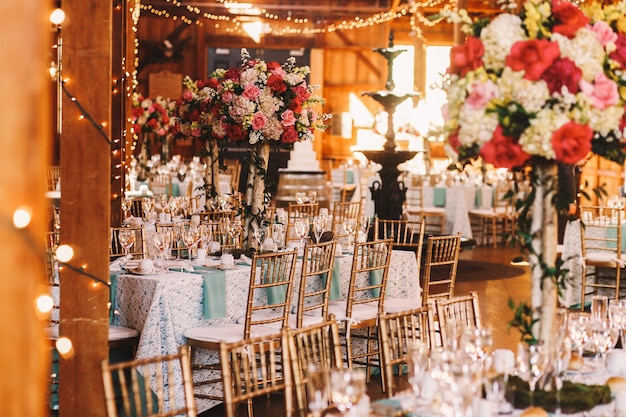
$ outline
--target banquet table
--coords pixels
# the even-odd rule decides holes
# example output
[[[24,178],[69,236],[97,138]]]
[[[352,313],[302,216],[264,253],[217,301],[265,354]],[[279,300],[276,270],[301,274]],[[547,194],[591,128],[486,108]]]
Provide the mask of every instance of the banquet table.
[[[160,273],[143,275],[112,272],[112,299],[113,311],[112,324],[134,328],[142,334],[137,349],[137,358],[141,358],[176,352],[179,346],[184,345],[186,341],[183,335],[185,329],[200,325],[224,323],[233,323],[245,316],[247,293],[251,266],[242,265],[223,271],[211,268],[195,268],[192,273],[187,266],[184,270],[173,268],[166,273]],[[414,299],[416,306],[421,306],[421,290],[417,273],[417,264],[414,252],[394,250],[392,253],[386,293],[387,297]],[[352,260],[352,255],[337,256],[333,280],[339,272],[338,296],[343,298],[347,294]],[[296,304],[296,294],[300,277],[301,260],[297,261],[292,297],[292,309]],[[204,410],[216,405],[216,401],[203,401],[198,402],[199,411]],[[211,311],[210,306],[217,302],[219,306]],[[220,262],[214,259],[207,259],[217,264]]]
[[[491,186],[481,186],[457,184],[449,186],[441,185],[432,186],[426,185],[422,187],[423,207],[446,207],[444,232],[447,234],[455,234],[460,232],[464,238],[472,239],[473,237],[469,215],[469,210],[476,208],[491,208],[493,205],[493,190]],[[407,188],[407,200],[410,200],[411,194],[419,192],[412,187]]]

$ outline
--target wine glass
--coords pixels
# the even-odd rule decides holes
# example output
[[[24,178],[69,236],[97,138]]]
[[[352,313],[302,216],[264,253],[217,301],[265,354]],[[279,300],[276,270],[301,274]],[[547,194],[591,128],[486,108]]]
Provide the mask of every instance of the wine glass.
[[[275,223],[271,225],[272,229],[272,238],[277,246],[279,250],[283,249],[285,241],[285,234],[284,225],[280,223]]]
[[[219,228],[218,228],[220,236],[220,245],[223,245],[227,243],[227,237],[229,234],[230,219],[227,217],[221,217],[219,220]]]
[[[303,204],[305,199],[305,193],[303,192],[296,192],[295,197],[297,205],[298,204]]]
[[[332,369],[330,373],[331,399],[332,402],[342,414],[348,414],[353,407],[357,404],[365,393],[365,385],[366,375],[362,370],[338,369]]]
[[[308,399],[308,407],[314,417],[319,417],[326,408],[328,408],[329,400],[329,382],[330,370],[320,365],[311,364],[306,368],[307,384],[306,384]]]
[[[309,231],[309,223],[307,219],[296,219],[295,223],[295,227],[294,227],[296,235],[300,238],[300,249],[303,250],[304,248],[304,238],[308,235]]]
[[[265,242],[266,235],[266,231],[267,231],[265,226],[258,226],[254,228],[253,232],[253,236],[257,242],[259,250],[259,254],[262,254],[262,247],[264,240]]]
[[[168,205],[168,196],[165,194],[161,194],[159,197],[161,209],[161,212],[164,213]]]
[[[408,347],[407,365],[409,369],[409,374],[408,381],[411,385],[416,401],[415,407],[419,405],[417,401],[421,394],[421,384],[428,365],[429,349],[425,343],[418,341]]]
[[[172,229],[173,233],[173,242],[176,242],[177,254],[176,260],[179,261],[181,260],[181,244],[183,237],[183,233],[185,229],[185,224],[182,222],[175,222],[177,223],[173,223]]]
[[[154,201],[153,199],[148,197],[144,197],[142,200],[142,210],[144,214],[144,218],[145,220],[149,220],[150,219],[150,215],[154,209]]]
[[[590,339],[590,314],[583,312],[570,312],[568,316],[568,333],[573,345],[577,350],[579,360],[583,360],[583,349]],[[579,371],[582,374],[582,365]]]
[[[319,245],[321,238],[322,234],[323,234],[326,227],[326,218],[322,216],[315,216],[313,222],[313,227],[316,239],[316,241]]]
[[[159,253],[162,273],[167,271],[167,269],[165,266],[165,257],[172,244],[172,233],[169,231],[160,231],[155,234],[153,238],[154,244]]]
[[[488,350],[491,346],[493,342],[491,329],[486,327],[474,327],[465,329],[461,337],[462,344],[465,351],[474,361],[481,362],[485,356]]]
[[[363,233],[367,241],[368,232],[370,227],[370,218],[367,216],[361,216],[359,220],[358,229],[359,232]]]
[[[504,400],[507,379],[507,375],[499,371],[493,352],[485,357],[484,366],[482,376],[482,380],[486,398],[492,404],[493,410],[492,414],[495,415],[499,413],[500,405]]]
[[[523,343],[518,344],[518,351],[517,362],[520,373],[525,376],[529,385],[530,397],[531,405],[534,405],[534,395],[536,388],[538,382],[545,372],[549,363],[549,358],[548,353],[541,344],[526,345]]]
[[[124,257],[125,261],[128,261],[130,257],[130,248],[135,244],[136,238],[134,230],[126,229],[121,229],[118,233],[118,240],[120,244],[124,250]]]
[[[604,318],[602,319],[592,319],[590,323],[591,338],[598,356],[597,359],[600,364],[602,370],[606,365],[606,352],[614,347],[619,337],[619,330],[613,325],[609,319]]]
[[[615,327],[619,329],[621,344],[623,348],[626,348],[626,300],[622,299],[611,299],[609,302],[609,317]]]
[[[238,241],[240,235],[242,231],[242,227],[241,220],[237,219],[236,219],[229,222],[228,232],[231,237],[236,245]]]
[[[317,196],[317,192],[313,190],[312,190],[308,192],[309,203],[314,204],[316,201]]]
[[[182,232],[183,243],[184,242],[188,249],[188,253],[189,261],[191,261],[192,257],[192,252],[193,250],[201,240],[202,236],[199,229],[196,227],[190,227]]]
[[[557,416],[561,414],[561,392],[563,385],[563,376],[568,368],[571,355],[571,340],[566,337],[558,340],[555,349],[553,365],[555,380],[556,407],[555,412]]]
[[[356,219],[352,218],[347,218],[343,220],[343,227],[345,232],[348,236],[348,246],[352,246],[352,238],[356,228]]]
[[[124,213],[124,219],[127,219],[131,210],[133,202],[131,198],[125,197],[121,199],[121,207]]]

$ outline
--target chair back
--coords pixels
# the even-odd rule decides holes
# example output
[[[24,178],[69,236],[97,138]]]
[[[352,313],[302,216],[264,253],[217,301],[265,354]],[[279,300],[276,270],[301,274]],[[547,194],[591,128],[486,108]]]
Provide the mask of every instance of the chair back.
[[[374,306],[380,315],[383,311],[383,306],[388,273],[392,248],[392,239],[386,239],[368,242],[356,243],[354,252],[346,304],[346,318],[352,317],[352,311],[355,306],[362,304],[366,304]],[[369,274],[369,279],[362,276],[364,274]]]
[[[56,165],[51,166],[46,166],[46,191],[55,191],[60,189],[60,166]]]
[[[281,328],[287,324],[290,310],[293,279],[297,257],[297,250],[255,255],[252,259],[245,323],[244,338],[250,338],[252,326],[265,325]]]
[[[477,328],[481,326],[481,321],[478,297],[478,293],[473,291],[466,295],[453,297],[449,299],[436,299],[436,307],[437,319],[439,323],[439,328],[441,335],[441,343],[443,347],[454,346],[460,336],[459,329],[472,328]]]
[[[454,294],[460,248],[461,234],[459,233],[455,235],[435,236],[428,236],[426,256],[424,263],[424,271],[422,287],[423,291],[422,298],[423,305],[425,305],[429,299],[444,298],[451,298]]]
[[[374,236],[374,240],[391,238],[393,240],[392,249],[410,249],[415,251],[417,263],[417,276],[421,278],[421,267],[426,221],[422,219],[418,221],[402,220],[392,220],[380,219],[377,217],[375,221]]]
[[[143,227],[136,228],[120,227],[111,227],[110,254],[110,259],[113,260],[124,255],[125,251],[120,242],[119,237],[120,230],[129,230],[133,232],[135,236],[135,243],[129,248],[129,253],[132,257],[141,259],[146,258],[147,254],[146,247],[147,249],[145,234]]]
[[[217,211],[203,211],[199,213],[201,223],[216,222],[221,221],[219,220],[223,218],[227,218],[230,220],[234,219],[236,212],[233,210],[219,210]]]
[[[150,182],[150,187],[154,195],[163,195],[173,196],[173,189],[171,176],[168,174],[158,174],[152,178]]]
[[[287,227],[285,233],[285,245],[291,241],[298,241],[299,239],[295,232],[295,221],[298,219],[304,219],[308,220],[309,224],[312,224],[313,218],[319,214],[319,203],[305,203],[299,204],[289,203],[287,212],[288,216],[287,223]]]
[[[358,223],[361,212],[361,201],[356,201],[354,202],[336,202],[333,204],[332,219],[332,225],[331,229],[334,237],[339,243],[346,243],[348,240],[355,243],[358,230]],[[343,223],[346,219],[352,219],[356,222],[354,231],[350,234],[347,233],[344,228]]]
[[[297,413],[300,417],[308,416],[308,403],[306,385],[308,381],[307,368],[312,365],[327,369],[343,367],[337,321],[331,316],[329,320],[313,325],[294,329],[287,327],[283,330],[287,335],[288,345],[291,361],[291,368],[296,396],[295,400]]]
[[[310,314],[319,312],[319,316],[325,321],[328,317],[328,305],[332,273],[334,266],[336,240],[332,240],[316,244],[308,243],[305,245],[301,272],[301,279],[299,285],[296,318],[296,327],[299,328],[303,326],[303,318],[306,313]],[[321,279],[323,285],[319,284]],[[321,278],[325,275],[325,280]]]
[[[182,347],[178,353],[112,364],[107,361],[101,363],[107,412],[107,417],[128,416],[132,415],[148,417],[171,415],[195,417],[197,413],[192,384],[192,379],[187,347]],[[156,375],[150,381],[144,380],[142,375]]]
[[[383,385],[388,396],[392,397],[396,391],[394,385],[394,369],[397,368],[400,374],[406,373],[406,367],[402,366],[409,362],[410,349],[417,343],[422,343],[430,349],[433,347],[430,338],[430,331],[433,327],[433,312],[431,306],[423,306],[418,308],[390,314],[383,314],[379,316],[379,338],[381,345],[381,353]]]
[[[291,365],[286,333],[280,333],[245,339],[231,343],[220,342],[220,359],[222,370],[224,401],[227,417],[234,417],[238,415],[236,409],[237,403],[246,402],[248,407],[248,416],[253,417],[252,399],[279,392],[284,393],[285,409],[285,416],[291,416],[293,412],[293,389]]]

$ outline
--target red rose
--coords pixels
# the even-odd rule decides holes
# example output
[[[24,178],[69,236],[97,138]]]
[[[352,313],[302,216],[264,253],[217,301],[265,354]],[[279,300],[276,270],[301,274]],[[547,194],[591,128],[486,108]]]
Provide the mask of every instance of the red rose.
[[[620,121],[620,126],[619,124],[620,131],[624,132],[624,131],[626,128],[626,105],[625,107],[625,112]]]
[[[503,135],[502,127],[498,126],[494,132],[493,138],[480,149],[480,154],[485,162],[493,164],[496,168],[500,167],[509,168],[509,169],[523,165],[531,156],[523,151],[521,146],[515,138]]]
[[[553,133],[552,138],[552,144],[557,160],[567,164],[575,164],[587,156],[591,149],[591,142],[593,135],[593,131],[589,126],[570,121]]]
[[[582,76],[582,71],[576,66],[574,62],[567,58],[557,58],[554,62],[540,77],[547,83],[551,95],[553,92],[561,93],[562,87],[565,86],[571,94],[576,94],[579,90],[578,84]]]
[[[448,141],[449,145],[453,148],[454,151],[458,153],[460,148],[461,148],[461,144],[459,140],[458,130],[452,134],[448,137]]]
[[[225,126],[226,136],[229,140],[237,142],[238,141],[244,141],[246,137],[246,135],[241,126],[242,125],[236,124],[229,124]]]
[[[544,71],[546,71],[560,55],[560,49],[558,43],[543,39],[536,39],[525,41],[518,41],[512,47],[510,53],[506,58],[506,65],[516,71],[525,71],[524,78],[529,80],[536,81],[540,79]]]
[[[450,53],[450,66],[447,72],[450,74],[457,74],[463,77],[468,72],[476,69],[483,65],[482,58],[484,54],[484,45],[480,39],[472,36],[469,36],[463,45],[452,46]]]
[[[287,87],[282,77],[277,75],[271,75],[267,81],[267,85],[272,91],[280,93],[286,91]]]
[[[281,68],[281,66],[278,62],[272,61],[273,62],[268,62],[267,65],[268,71],[272,72],[271,71],[276,69]]]
[[[224,79],[229,80],[231,80],[237,82],[239,79],[239,70],[236,68],[229,68],[224,75]]]
[[[294,93],[295,93],[297,97],[303,100],[306,100],[310,98],[311,94],[307,89],[305,85],[301,84],[296,86],[292,89]]]
[[[218,80],[215,78],[211,78],[207,81],[206,85],[211,88],[213,89],[217,89],[219,84]]]
[[[289,104],[288,108],[293,111],[293,112],[298,114],[302,113],[302,106],[305,100],[299,97],[295,97]]]
[[[284,130],[281,136],[281,142],[284,143],[293,143],[297,141],[298,139],[298,134],[295,128],[291,127]]]
[[[556,23],[553,27],[553,32],[561,34],[571,39],[579,29],[586,26],[590,20],[580,9],[569,1],[553,0],[552,5],[552,13],[555,19]]]
[[[614,60],[620,64],[622,68],[626,67],[626,34],[622,33],[619,33],[616,43],[616,50],[609,54],[610,58]]]

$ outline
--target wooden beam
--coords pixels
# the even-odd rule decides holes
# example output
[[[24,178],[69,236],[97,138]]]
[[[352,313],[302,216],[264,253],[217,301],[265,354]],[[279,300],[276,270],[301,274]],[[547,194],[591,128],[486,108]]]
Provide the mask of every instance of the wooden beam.
[[[64,267],[61,273],[60,334],[72,339],[76,355],[60,362],[60,417],[78,416],[104,417],[105,411],[100,362],[108,358],[108,312],[109,286],[94,283],[88,276],[73,269],[79,269],[108,282],[108,249],[111,185],[110,171],[111,147],[107,140],[111,139],[112,9],[111,2],[87,2],[83,0],[63,0],[63,6],[69,22],[63,28],[64,78],[69,79],[66,86],[68,92],[63,101],[63,134],[61,140],[61,242],[73,247],[75,254],[70,263],[73,268]],[[77,102],[89,117],[81,119],[84,114]],[[71,95],[76,101],[70,100]]]
[[[365,55],[362,51],[357,51],[356,54],[359,61],[364,63],[376,76],[377,78],[381,78],[382,76],[381,72],[378,66],[377,66],[367,57]],[[334,31],[335,35],[339,37],[347,46],[353,46],[353,44],[349,38],[341,31]],[[375,56],[373,53],[371,56]],[[385,46],[387,45],[382,45]]]
[[[44,336],[44,320],[36,314],[35,300],[38,295],[48,293],[44,280],[44,235],[48,213],[45,198],[45,167],[49,162],[49,147],[52,140],[52,115],[49,110],[51,82],[45,71],[50,64],[48,56],[50,52],[50,2],[42,0],[24,0],[16,2],[4,1],[0,3],[0,37],[5,40],[0,46],[0,60],[3,64],[3,75],[0,79],[0,90],[7,105],[0,114],[0,122],[3,127],[0,143],[4,157],[0,169],[0,194],[3,200],[0,206],[0,239],[2,246],[0,261],[3,267],[3,277],[0,281],[0,338],[2,342],[0,364],[3,374],[0,380],[0,403],[4,404],[2,415],[10,417],[30,416],[43,417],[47,398],[50,352]],[[13,213],[20,207],[28,208],[32,215],[32,221],[26,229],[18,229],[12,226]]]

